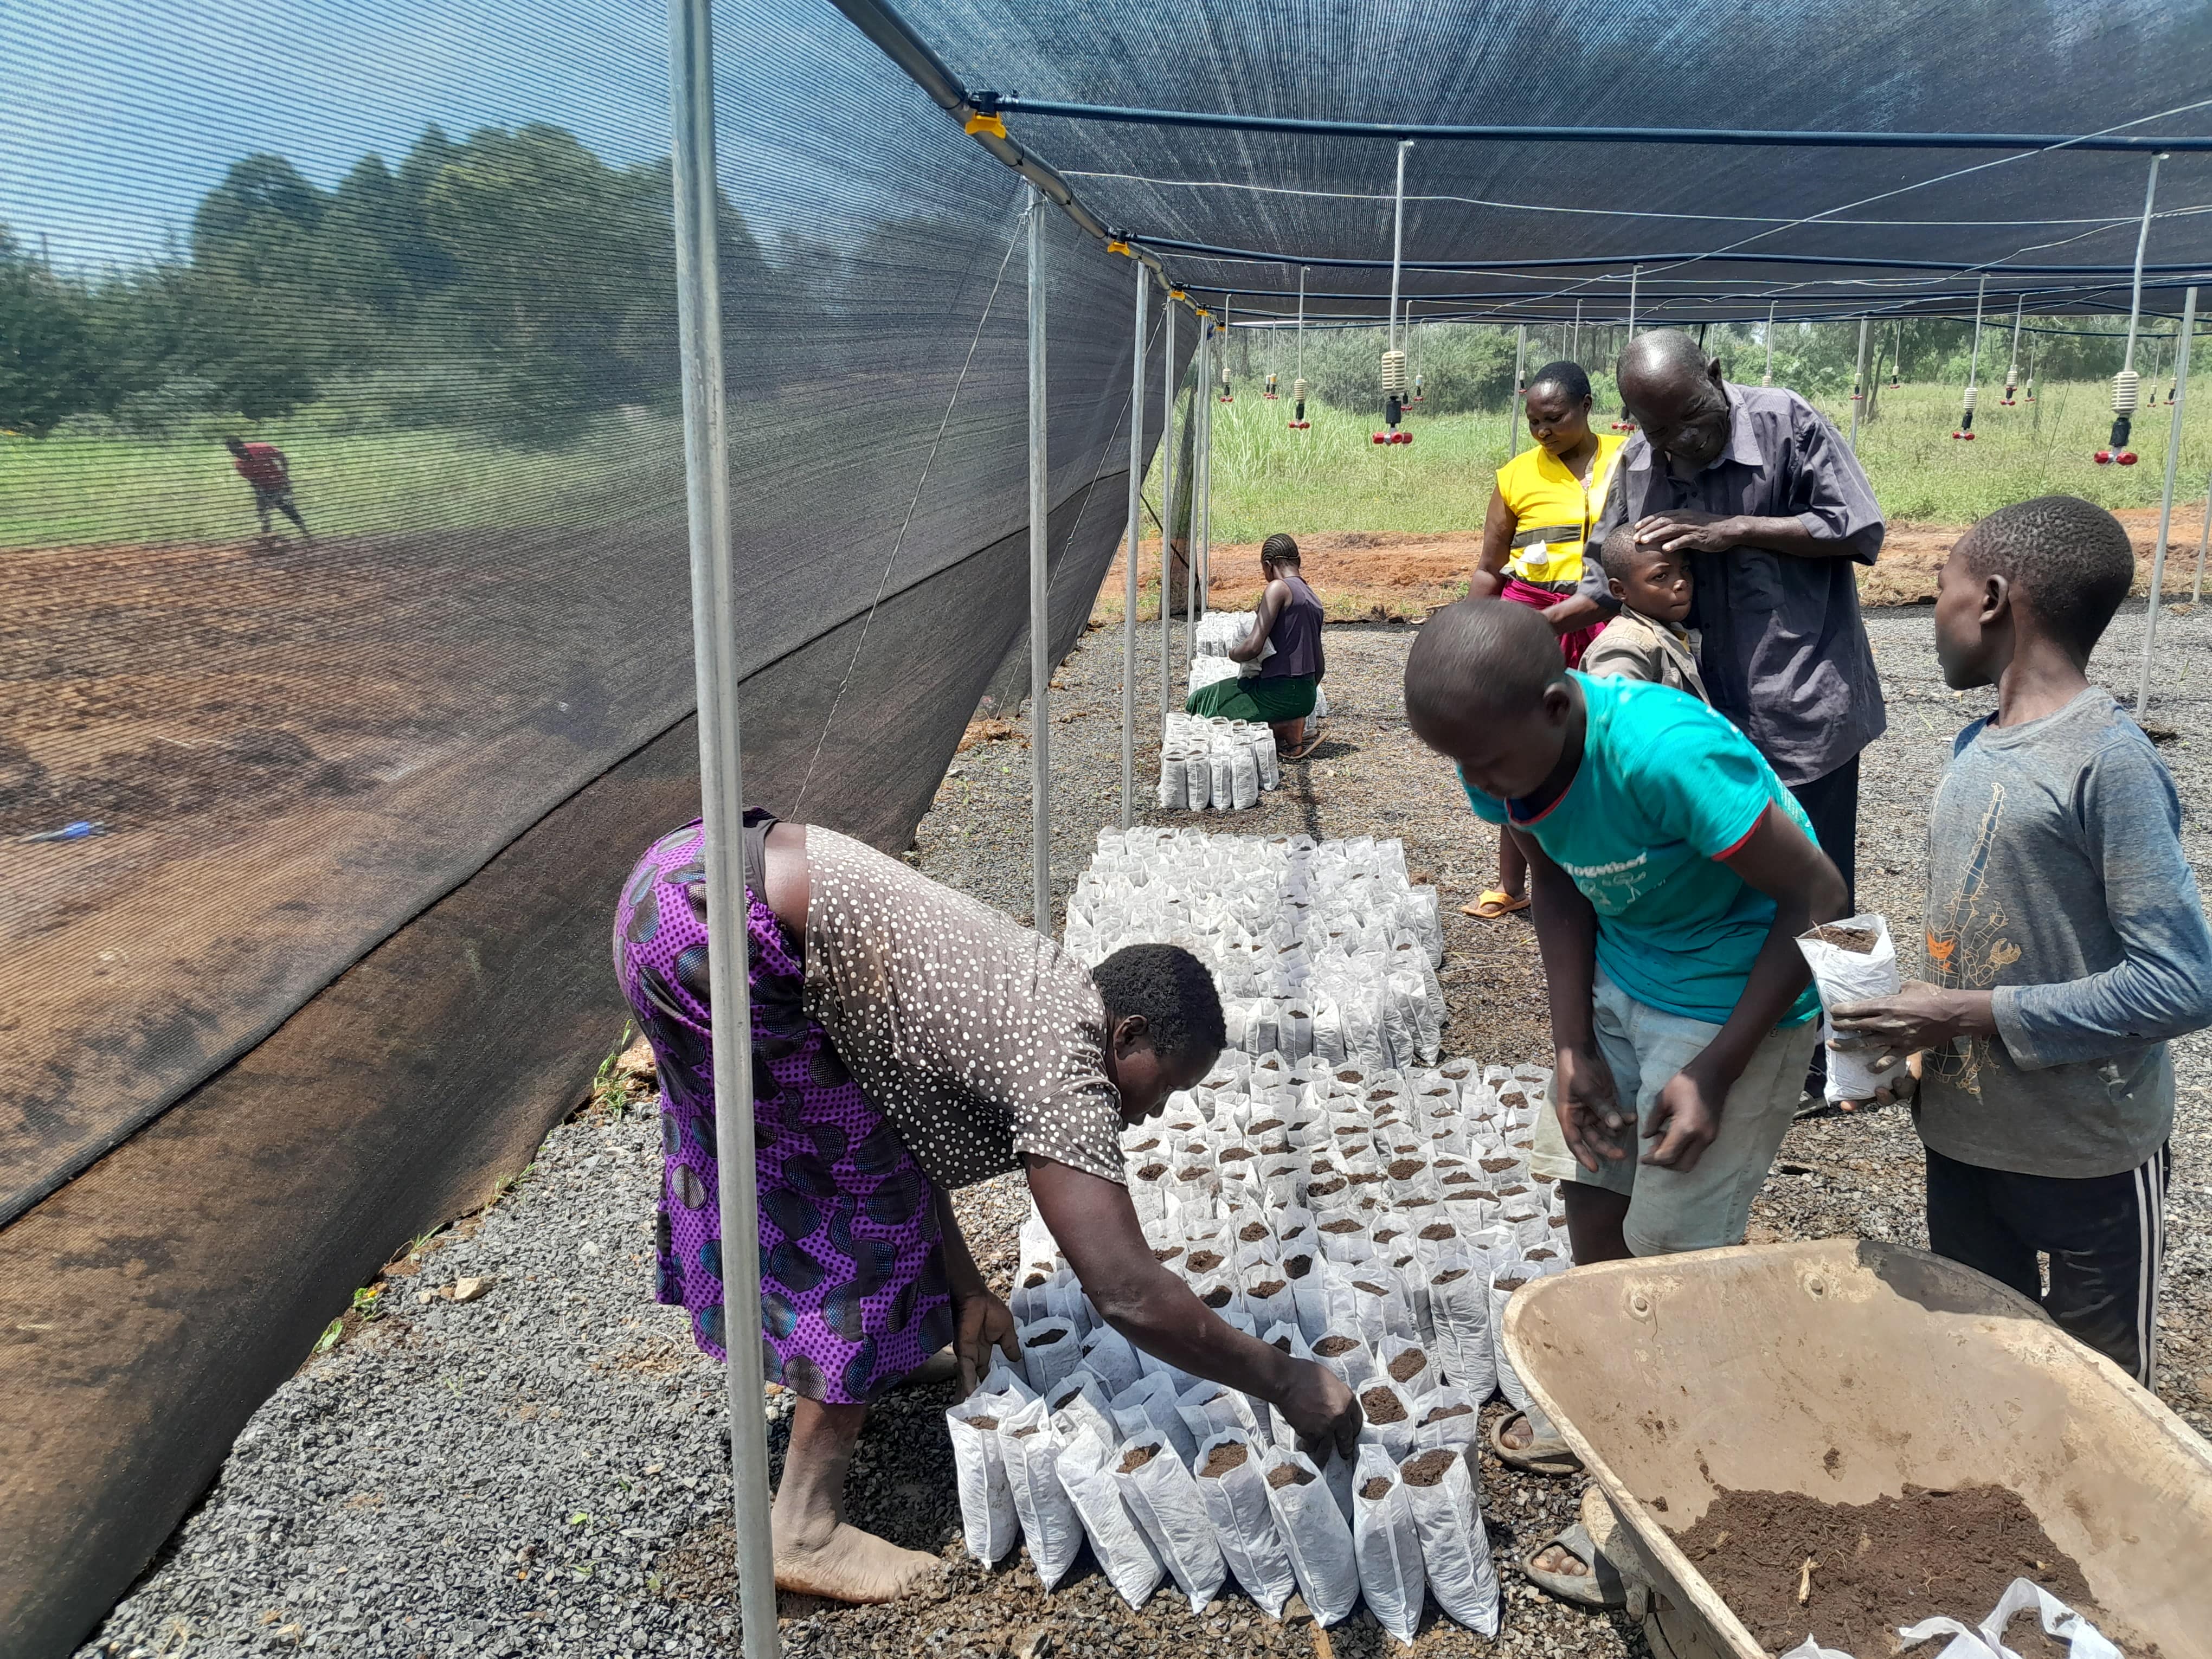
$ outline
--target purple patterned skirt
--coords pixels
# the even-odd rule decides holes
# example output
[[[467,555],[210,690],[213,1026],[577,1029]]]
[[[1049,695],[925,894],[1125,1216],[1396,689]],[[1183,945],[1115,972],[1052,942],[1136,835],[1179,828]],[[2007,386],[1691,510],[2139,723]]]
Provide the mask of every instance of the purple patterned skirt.
[[[828,1403],[866,1403],[951,1340],[954,1328],[931,1182],[882,1113],[860,1091],[821,1026],[801,1009],[802,965],[773,913],[747,891],[764,1365],[769,1379]],[[653,1050],[663,1094],[661,1114],[665,1167],[657,1224],[657,1301],[688,1310],[699,1347],[723,1358],[724,1321],[701,825],[696,821],[654,844],[635,866],[617,910],[613,952],[622,988]]]

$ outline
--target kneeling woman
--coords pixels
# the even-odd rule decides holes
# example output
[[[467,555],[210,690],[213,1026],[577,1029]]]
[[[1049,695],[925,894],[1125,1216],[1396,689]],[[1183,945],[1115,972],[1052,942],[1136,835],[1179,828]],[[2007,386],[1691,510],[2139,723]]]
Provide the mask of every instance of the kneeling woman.
[[[987,1290],[948,1202],[951,1189],[1021,1167],[1039,1208],[1100,1316],[1139,1348],[1182,1370],[1273,1401],[1301,1435],[1351,1446],[1361,1418],[1352,1393],[1321,1366],[1294,1359],[1225,1324],[1152,1255],[1126,1188],[1119,1133],[1205,1076],[1224,1040],[1219,1000],[1204,965],[1176,946],[1133,945],[1087,971],[1047,939],[865,845],[817,826],[784,824],[750,813],[744,836],[766,1374],[799,1396],[773,1516],[778,1585],[843,1601],[886,1601],[914,1587],[939,1564],[844,1523],[843,1481],[870,1403],[951,1341],[964,1386],[972,1387],[996,1346],[1015,1358],[1011,1312]],[[699,1346],[719,1359],[724,1340],[702,830],[696,822],[654,845],[634,870],[616,918],[615,957],[624,991],[654,1051],[664,1093],[657,1299],[689,1310]]]
[[[1227,653],[1237,664],[1261,661],[1256,676],[1224,680],[1192,692],[1186,710],[1193,714],[1265,721],[1272,726],[1279,753],[1284,759],[1302,760],[1311,751],[1305,726],[1316,704],[1318,684],[1326,672],[1322,641],[1322,605],[1302,578],[1300,550],[1292,537],[1278,532],[1264,542],[1261,554],[1265,586],[1249,634]],[[1269,644],[1273,653],[1261,659]]]

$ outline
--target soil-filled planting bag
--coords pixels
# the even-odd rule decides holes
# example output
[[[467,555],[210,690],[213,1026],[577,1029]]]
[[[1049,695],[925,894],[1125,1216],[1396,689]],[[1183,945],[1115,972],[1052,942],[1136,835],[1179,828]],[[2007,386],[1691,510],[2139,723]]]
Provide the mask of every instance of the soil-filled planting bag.
[[[1380,1446],[1394,1462],[1413,1450],[1416,1411],[1401,1391],[1379,1372],[1376,1377],[1358,1392],[1365,1420],[1359,1435],[1360,1444]]]
[[[1112,1400],[1112,1415],[1125,1446],[1145,1437],[1148,1430],[1156,1431],[1168,1441],[1176,1458],[1186,1462],[1195,1453],[1196,1441],[1176,1410],[1180,1392],[1166,1375],[1156,1373],[1144,1377]]]
[[[1197,1613],[1221,1590],[1227,1568],[1195,1479],[1164,1436],[1127,1441],[1118,1461],[1110,1466],[1127,1510],[1140,1523],[1156,1553]]]
[[[1423,1604],[1425,1580],[1419,1537],[1411,1508],[1392,1459],[1377,1445],[1363,1444],[1354,1474],[1355,1509],[1352,1526],[1355,1557],[1361,1592],[1377,1622],[1400,1642],[1410,1644],[1418,1628]]]
[[[1796,942],[1812,971],[1823,1009],[1822,1037],[1825,1042],[1835,1036],[1828,1011],[1847,1003],[1887,995],[1900,988],[1902,981],[1887,921],[1881,915],[1862,915],[1816,927],[1796,936]],[[1866,1099],[1902,1073],[1906,1062],[1902,1055],[1888,1067],[1874,1065],[1881,1052],[1870,1047],[1829,1049],[1826,1096],[1830,1102]]]
[[[1201,1452],[1206,1440],[1226,1431],[1259,1437],[1266,1433],[1254,1418],[1249,1398],[1240,1391],[1223,1384],[1203,1382],[1178,1398],[1177,1412]]]
[[[1063,1317],[1049,1317],[1017,1327],[1017,1345],[1022,1354],[1025,1375],[1030,1389],[1038,1395],[1051,1395],[1055,1385],[1083,1364],[1079,1334],[1073,1322]]]
[[[1478,1400],[1487,1398],[1495,1387],[1497,1372],[1491,1327],[1492,1288],[1486,1258],[1464,1248],[1437,1259],[1429,1273],[1430,1305],[1436,1328],[1442,1365],[1449,1382]]]
[[[1419,1451],[1441,1447],[1464,1449],[1476,1445],[1480,1438],[1479,1411],[1480,1399],[1487,1399],[1488,1389],[1480,1398],[1470,1391],[1448,1384],[1431,1392],[1420,1401],[1415,1415],[1414,1445]]]
[[[1000,1423],[999,1432],[1007,1481],[1030,1559],[1044,1589],[1052,1591],[1073,1564],[1084,1541],[1081,1521],[1057,1474],[1062,1443],[1052,1425],[1047,1403],[1040,1399]]]
[[[1345,1327],[1332,1328],[1310,1345],[1311,1356],[1335,1375],[1356,1393],[1375,1378],[1376,1372],[1372,1354],[1357,1331]]]
[[[1060,1454],[1058,1471],[1064,1487],[1078,1511],[1094,1553],[1113,1586],[1132,1608],[1142,1607],[1166,1573],[1141,1523],[1128,1511],[1112,1470],[1123,1454],[1085,1430],[1067,1444]]]
[[[1260,1453],[1249,1438],[1234,1431],[1214,1435],[1201,1445],[1194,1473],[1224,1562],[1239,1585],[1271,1617],[1279,1618],[1287,1599],[1297,1589],[1295,1575],[1270,1507]]]
[[[1326,1627],[1345,1619],[1359,1599],[1360,1585],[1349,1523],[1312,1462],[1297,1450],[1279,1447],[1264,1456],[1261,1473],[1279,1534],[1291,1561],[1300,1595],[1317,1624]]]
[[[1103,1325],[1092,1331],[1081,1347],[1082,1364],[1096,1378],[1109,1400],[1139,1380],[1145,1368],[1137,1350],[1117,1332]]]
[[[1495,1636],[1499,1624],[1499,1586],[1489,1549],[1473,1478],[1461,1450],[1454,1446],[1419,1451],[1400,1464],[1400,1481],[1417,1528],[1428,1589],[1449,1618],[1486,1636]]]
[[[966,1547],[973,1559],[988,1568],[996,1564],[1019,1542],[1019,1528],[998,1431],[1000,1421],[1022,1410],[1026,1403],[1015,1395],[978,1394],[947,1411],[946,1418],[955,1457],[957,1482]]]

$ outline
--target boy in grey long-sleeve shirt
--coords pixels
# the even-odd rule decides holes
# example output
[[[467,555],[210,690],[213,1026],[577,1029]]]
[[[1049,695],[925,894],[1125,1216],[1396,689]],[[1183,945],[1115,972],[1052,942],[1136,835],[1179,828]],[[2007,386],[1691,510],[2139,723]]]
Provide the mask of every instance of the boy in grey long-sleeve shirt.
[[[2179,836],[2179,809],[2172,781],[2140,728],[2085,673],[2089,653],[2132,583],[2135,558],[2125,532],[2110,514],[2070,496],[2048,496],[2000,510],[1960,538],[1941,574],[1936,618],[1939,658],[1950,686],[1998,685],[1998,711],[1961,732],[1931,811],[1925,945],[1930,981],[1834,1012],[1838,1032],[1895,1051],[1923,1050],[1917,1126],[1927,1152],[1929,1236],[1933,1248],[2041,1300],[2060,1326],[2150,1385],[2175,1082],[2166,1040],[2212,1024],[2212,937]],[[2050,1289],[2041,1293],[2038,1252],[2050,1255]]]

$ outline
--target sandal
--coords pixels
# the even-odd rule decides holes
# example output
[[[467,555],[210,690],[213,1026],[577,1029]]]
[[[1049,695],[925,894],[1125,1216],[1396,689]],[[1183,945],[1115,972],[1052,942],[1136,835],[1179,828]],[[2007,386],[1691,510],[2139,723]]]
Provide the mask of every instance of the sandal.
[[[1280,755],[1278,759],[1285,762],[1301,762],[1310,757],[1322,739],[1316,734],[1297,749]]]
[[[1529,1413],[1524,1409],[1516,1409],[1504,1414],[1492,1424],[1486,1436],[1490,1449],[1505,1464],[1534,1473],[1560,1475],[1579,1473],[1583,1467],[1577,1455],[1558,1436],[1535,1437],[1521,1448],[1510,1446],[1504,1439],[1504,1431],[1516,1421],[1528,1421]]]
[[[1528,908],[1529,901],[1526,896],[1516,896],[1498,889],[1484,890],[1474,902],[1462,907],[1462,914],[1484,920],[1494,920]]]
[[[1620,1571],[1594,1543],[1586,1528],[1578,1521],[1556,1534],[1517,1563],[1523,1576],[1561,1601],[1594,1610],[1614,1610],[1627,1606],[1627,1587]],[[1586,1573],[1571,1575],[1540,1569],[1533,1563],[1553,1547],[1579,1559],[1589,1569]]]

